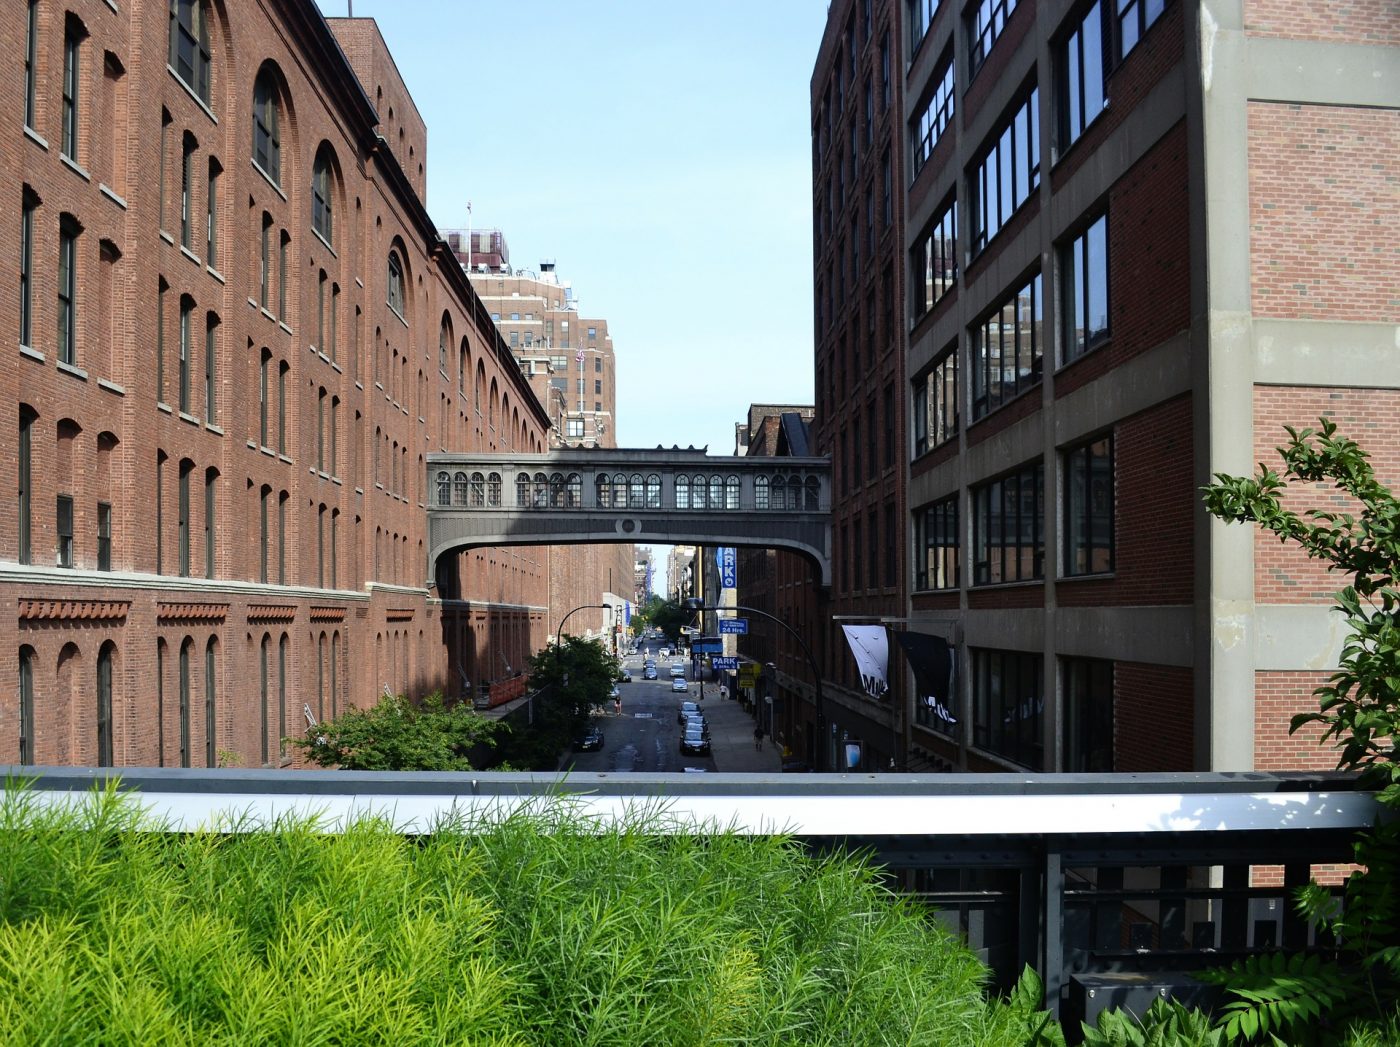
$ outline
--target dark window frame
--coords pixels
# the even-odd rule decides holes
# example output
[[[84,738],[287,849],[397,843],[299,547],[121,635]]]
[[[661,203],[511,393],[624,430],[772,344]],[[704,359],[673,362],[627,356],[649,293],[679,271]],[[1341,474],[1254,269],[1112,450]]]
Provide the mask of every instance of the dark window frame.
[[[73,495],[67,494],[57,494],[56,499],[55,534],[56,540],[56,566],[63,568],[75,568],[75,508]]]
[[[1102,212],[1060,248],[1061,320],[1061,343],[1065,365],[1099,348],[1111,340],[1111,280],[1108,215]],[[1101,315],[1101,326],[1091,327],[1096,312]]]
[[[973,421],[977,421],[1041,384],[1044,371],[1044,341],[1040,326],[1043,320],[1043,283],[1041,274],[1037,272],[1022,285],[1001,300],[973,331],[971,410]],[[1006,379],[1008,358],[1012,361],[1011,380]]]
[[[97,504],[97,570],[102,571],[112,571],[112,506],[110,502],[100,501]]]
[[[1057,141],[1059,155],[1063,155],[1108,107],[1109,99],[1107,84],[1110,67],[1109,57],[1112,32],[1106,4],[1114,0],[1096,0],[1074,20],[1072,31],[1056,45]]]
[[[60,221],[59,258],[57,286],[57,354],[59,362],[77,367],[77,324],[78,320],[77,301],[77,242],[82,230],[73,217],[65,214]]]
[[[974,77],[985,63],[1017,6],[1017,0],[976,0],[967,8],[967,34],[969,54],[969,78]]]
[[[32,467],[33,451],[33,427],[39,416],[27,405],[21,404],[20,408],[17,453],[17,508],[18,512],[17,559],[20,564],[32,564],[33,508]]]
[[[929,97],[919,108],[917,122],[910,123],[911,184],[915,181],[944,133],[951,125],[955,110],[955,63],[951,49],[941,59],[930,80]]]
[[[1064,484],[1063,577],[1082,577],[1109,574],[1115,570],[1116,525],[1116,482],[1113,432],[1107,432],[1063,451]]]
[[[23,189],[19,244],[20,251],[19,326],[19,343],[23,346],[32,346],[33,296],[33,237],[34,215],[41,201],[26,184]]]
[[[961,582],[960,573],[961,561],[960,498],[958,494],[954,493],[917,510],[915,518],[915,541],[919,556],[915,573],[915,589],[919,591],[942,591],[959,589]]]
[[[910,289],[911,324],[916,323],[956,287],[959,274],[957,236],[958,211],[957,200],[955,196],[937,213],[926,227],[911,253]]]
[[[270,70],[264,67],[256,78],[253,91],[252,122],[252,161],[274,185],[281,186],[280,149],[280,93]]]
[[[170,0],[169,46],[168,63],[173,73],[207,106],[211,104],[210,76],[210,62],[211,50],[208,37],[207,14],[203,0]]]
[[[1062,656],[1060,663],[1064,707],[1062,717],[1062,771],[1074,773],[1109,773],[1115,769],[1114,739],[1114,663],[1109,660]]]
[[[1042,581],[1044,577],[1044,462],[1038,459],[1015,470],[972,487],[970,492],[973,526],[972,585],[979,586]],[[992,553],[994,546],[1001,554],[994,560]],[[999,570],[993,571],[994,562]]]
[[[80,163],[78,146],[81,131],[80,122],[81,46],[87,34],[77,19],[69,15],[65,26],[61,91],[62,99],[60,153],[76,163]]]
[[[914,457],[918,457],[957,437],[960,421],[958,373],[958,347],[955,342],[942,352],[925,375],[914,381]]]
[[[1044,658],[1040,653],[976,648],[970,648],[974,746],[1034,771],[1042,770],[1044,759]]]
[[[1115,0],[1113,18],[1115,65],[1121,63],[1136,47],[1165,12],[1170,0]],[[1131,21],[1131,30],[1127,27]]]
[[[976,257],[1010,221],[1015,214],[1033,198],[1040,185],[1039,86],[1033,86],[1000,124],[968,170],[969,203],[967,220],[969,224],[969,254]]]
[[[36,115],[36,101],[38,42],[38,0],[27,0],[26,48],[24,68],[25,97],[24,102],[24,126],[34,129]]]

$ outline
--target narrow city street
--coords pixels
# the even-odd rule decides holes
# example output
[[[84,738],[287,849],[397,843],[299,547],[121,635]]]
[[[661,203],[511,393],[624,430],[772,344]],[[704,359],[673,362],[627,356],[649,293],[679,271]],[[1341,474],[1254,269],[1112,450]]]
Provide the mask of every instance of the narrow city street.
[[[620,714],[610,709],[595,721],[604,733],[604,743],[600,751],[567,753],[561,769],[595,772],[659,772],[712,771],[778,773],[781,769],[779,754],[767,738],[761,750],[754,748],[753,718],[737,701],[720,698],[717,684],[706,681],[701,699],[701,686],[687,675],[687,693],[673,692],[666,663],[658,660],[659,678],[654,681],[642,680],[643,657],[628,655],[623,664],[632,674],[633,682],[619,684],[622,701]],[[684,755],[679,750],[681,728],[676,716],[683,700],[698,701],[711,731],[712,750],[710,756]]]

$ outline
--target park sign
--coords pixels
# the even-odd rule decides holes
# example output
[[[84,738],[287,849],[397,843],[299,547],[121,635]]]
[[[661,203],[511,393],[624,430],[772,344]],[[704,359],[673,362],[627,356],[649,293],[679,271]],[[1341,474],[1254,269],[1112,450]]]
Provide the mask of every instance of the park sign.
[[[731,589],[737,588],[737,550],[733,547],[718,547],[716,551],[716,558],[720,573],[720,588]]]
[[[742,635],[748,633],[748,619],[744,618],[732,618],[728,619],[719,619],[719,634],[735,634]]]
[[[739,666],[739,659],[736,657],[715,656],[711,658],[711,666],[716,670],[737,670]]]

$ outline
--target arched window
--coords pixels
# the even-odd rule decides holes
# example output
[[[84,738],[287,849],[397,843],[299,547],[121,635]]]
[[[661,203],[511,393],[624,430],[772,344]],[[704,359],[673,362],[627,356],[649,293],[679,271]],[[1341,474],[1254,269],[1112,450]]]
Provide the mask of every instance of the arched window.
[[[705,477],[701,475],[697,475],[691,478],[691,500],[693,509],[705,509],[708,503],[707,498],[707,483]]]
[[[469,353],[467,340],[463,338],[460,344],[458,359],[457,384],[459,395],[464,397],[466,376],[469,366]],[[465,410],[465,403],[462,408]]]
[[[105,767],[113,766],[112,707],[112,685],[114,642],[109,640],[101,646],[97,660],[97,715],[96,720],[97,742],[97,765]]]
[[[568,475],[566,505],[571,508],[582,507],[582,483],[580,474],[572,473]]]
[[[718,475],[712,475],[709,480],[709,509],[720,509],[724,507],[724,482],[722,477]]]
[[[547,505],[549,486],[549,478],[543,472],[537,472],[534,476],[532,498],[531,504],[535,508],[542,508]]]
[[[210,49],[205,0],[170,0],[169,23],[169,63],[176,74],[207,106],[211,103],[210,82]]]
[[[563,508],[566,503],[566,481],[563,473],[553,472],[549,479],[549,506],[556,508]]]
[[[388,256],[387,265],[387,304],[402,318],[404,314],[403,268],[402,263],[396,251],[391,251]]]
[[[802,480],[800,476],[790,475],[787,479],[787,495],[786,508],[790,510],[799,510],[801,506]]]
[[[332,719],[337,716],[339,707],[338,694],[338,665],[340,654],[340,633],[336,631],[332,633],[331,644],[331,650],[329,664],[329,689]]]
[[[502,479],[499,473],[492,472],[488,474],[487,487],[487,499],[489,507],[500,507],[502,496]]]
[[[328,144],[323,143],[318,150],[313,166],[312,189],[312,221],[313,231],[320,235],[328,244],[333,245],[333,171],[331,150]]]
[[[453,505],[464,506],[468,504],[469,483],[467,473],[458,470],[453,477]]]
[[[450,475],[445,471],[439,471],[436,476],[437,505],[445,506],[450,504]]]
[[[278,706],[277,729],[279,752],[279,758],[285,756],[285,744],[282,740],[287,730],[286,701],[286,689],[289,654],[289,638],[285,633],[280,637],[278,656]]]
[[[192,638],[187,637],[181,645],[179,656],[179,733],[180,767],[190,767],[190,664],[194,643]]]
[[[804,504],[803,508],[807,511],[817,511],[819,507],[819,482],[816,476],[808,476],[804,482]]]
[[[205,715],[206,747],[206,766],[212,768],[218,766],[217,742],[216,733],[217,641],[212,636],[207,643],[205,653]]]
[[[517,474],[516,483],[516,492],[517,506],[524,508],[529,506],[530,502],[530,477],[528,473],[522,472]]]
[[[644,508],[644,481],[641,473],[632,473],[629,479],[628,492],[628,508]]]
[[[472,472],[470,479],[470,493],[469,504],[476,509],[485,505],[485,476],[480,472]]]
[[[260,644],[259,667],[260,725],[260,762],[266,766],[270,761],[270,745],[269,741],[270,721],[270,635],[264,634]]]
[[[772,508],[782,510],[786,508],[786,479],[780,475],[774,477],[772,481]]]
[[[769,493],[770,489],[770,482],[767,476],[760,475],[755,478],[755,509],[766,510],[770,507]]]
[[[252,160],[274,184],[280,185],[280,108],[277,85],[270,69],[265,68],[259,74],[254,84]]]
[[[680,509],[690,509],[690,484],[689,477],[679,473],[675,479],[675,508]]]
[[[724,507],[729,510],[737,510],[740,505],[740,480],[737,475],[731,474],[725,479],[725,498]]]
[[[661,480],[659,474],[648,474],[646,481],[646,507],[656,509],[661,507]]]
[[[35,762],[34,741],[34,667],[36,652],[31,646],[21,646],[19,653],[19,745],[18,762],[23,765],[30,765]]]
[[[607,474],[598,474],[595,478],[595,485],[596,505],[600,508],[611,508],[610,487],[610,482]]]
[[[450,316],[445,311],[440,325],[439,346],[439,369],[445,375],[447,371],[448,362],[447,358],[448,348],[453,338]]]

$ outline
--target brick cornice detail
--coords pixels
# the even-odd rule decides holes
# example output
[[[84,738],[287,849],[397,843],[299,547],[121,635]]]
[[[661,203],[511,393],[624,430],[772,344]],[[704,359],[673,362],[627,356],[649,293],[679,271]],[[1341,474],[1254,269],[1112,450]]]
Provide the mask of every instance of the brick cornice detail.
[[[415,609],[411,607],[405,608],[388,608],[386,611],[386,621],[392,622],[403,621],[411,621],[414,617]]]
[[[310,611],[310,621],[343,622],[345,618],[345,608],[341,606],[311,606]]]
[[[157,605],[157,620],[162,623],[213,621],[223,621],[228,616],[229,604],[163,602]]]
[[[247,617],[248,622],[290,622],[295,619],[296,611],[296,605],[252,604],[248,606]]]
[[[120,620],[127,617],[131,601],[93,600],[63,600],[28,598],[21,598],[18,602],[18,620],[78,620],[101,621]]]

